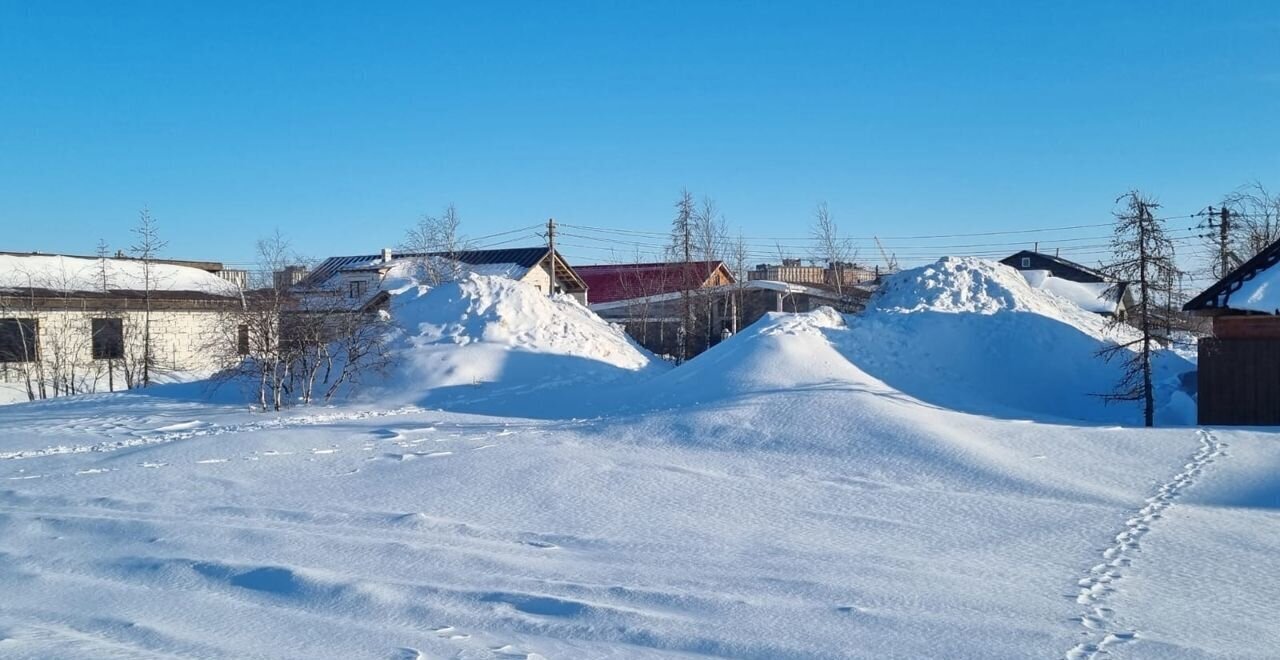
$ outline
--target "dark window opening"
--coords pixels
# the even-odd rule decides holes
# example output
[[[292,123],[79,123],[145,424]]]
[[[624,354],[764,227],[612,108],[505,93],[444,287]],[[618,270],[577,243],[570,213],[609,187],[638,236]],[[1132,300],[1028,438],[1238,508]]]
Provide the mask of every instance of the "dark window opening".
[[[36,360],[38,353],[38,322],[34,319],[9,318],[0,320],[0,362],[31,362]]]
[[[1030,257],[1021,257],[1021,268],[1031,268],[1031,261]]]
[[[124,353],[123,320],[118,318],[91,319],[92,335],[92,359],[123,359]]]
[[[248,355],[250,346],[249,337],[249,327],[245,324],[240,324],[237,329],[237,355]]]
[[[361,281],[352,281],[349,285],[349,297],[355,299],[360,298],[363,296],[365,289],[365,282]]]

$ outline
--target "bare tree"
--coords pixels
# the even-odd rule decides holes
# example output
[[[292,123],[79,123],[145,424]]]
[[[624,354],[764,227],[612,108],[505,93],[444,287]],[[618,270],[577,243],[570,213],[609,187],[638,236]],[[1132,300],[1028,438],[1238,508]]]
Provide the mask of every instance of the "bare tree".
[[[857,257],[857,253],[850,241],[840,235],[838,226],[832,217],[826,202],[822,202],[815,209],[814,221],[811,227],[811,234],[815,244],[814,255],[818,260],[826,262],[831,270],[837,294],[843,296],[847,264]]]
[[[369,308],[370,300],[349,298],[338,288],[296,287],[273,275],[286,265],[300,262],[285,238],[278,232],[257,242],[258,263],[240,308],[226,311],[213,347],[222,357],[223,369],[216,378],[220,382],[239,380],[251,382],[256,403],[262,410],[280,410],[292,399],[308,405],[322,395],[327,402],[346,386],[358,383],[365,374],[386,370],[390,362],[387,340],[391,320],[385,312]]]
[[[1229,210],[1234,227],[1229,229],[1231,246],[1238,256],[1237,261],[1242,262],[1257,254],[1280,238],[1280,194],[1271,193],[1261,182],[1255,181],[1238,189],[1224,198],[1222,206]],[[1227,275],[1223,272],[1219,277]]]
[[[671,261],[679,264],[677,268],[681,297],[681,320],[677,330],[677,363],[684,363],[690,356],[690,343],[695,331],[696,313],[692,289],[696,286],[691,275],[693,258],[696,250],[695,235],[698,212],[696,208],[693,195],[686,189],[682,189],[679,199],[675,205],[677,212],[672,221],[671,234],[671,242],[668,249]]]
[[[153,367],[155,363],[151,329],[153,293],[156,286],[153,263],[160,252],[167,246],[167,242],[160,238],[158,225],[146,207],[140,212],[138,222],[132,231],[136,236],[135,243],[129,248],[134,256],[142,262],[142,284],[144,297],[143,342],[143,353],[141,367],[141,387],[150,386]]]
[[[1172,241],[1166,236],[1162,220],[1154,216],[1160,205],[1136,190],[1117,198],[1117,204],[1123,205],[1115,212],[1116,222],[1112,243],[1116,261],[1105,268],[1106,272],[1119,282],[1134,282],[1138,288],[1138,298],[1129,313],[1128,322],[1138,329],[1138,338],[1104,348],[1099,354],[1108,361],[1121,356],[1124,361],[1124,373],[1114,392],[1103,396],[1108,401],[1143,401],[1145,426],[1153,426],[1155,406],[1152,372],[1152,357],[1157,348],[1170,342],[1169,325],[1162,317],[1173,294],[1172,287],[1178,275]],[[1107,293],[1118,295],[1120,283]],[[1123,323],[1117,319],[1112,323]]]
[[[731,303],[732,307],[731,313],[732,333],[737,334],[741,328],[746,300],[746,291],[749,278],[749,268],[750,252],[747,244],[740,231],[738,237],[728,244],[728,257],[735,279],[734,291]]]
[[[433,286],[456,279],[461,275],[462,269],[457,257],[458,253],[468,249],[469,243],[461,233],[461,221],[454,205],[450,203],[439,217],[425,214],[407,231],[400,248],[413,255],[419,280]]]
[[[696,253],[700,261],[707,262],[712,266],[724,260],[728,242],[728,235],[727,223],[713,199],[704,196],[702,202],[693,219],[693,227]],[[695,290],[695,305],[702,317],[702,346],[708,347],[715,343],[717,330],[714,326],[717,306],[727,307],[732,296],[726,296],[718,287],[707,290]]]

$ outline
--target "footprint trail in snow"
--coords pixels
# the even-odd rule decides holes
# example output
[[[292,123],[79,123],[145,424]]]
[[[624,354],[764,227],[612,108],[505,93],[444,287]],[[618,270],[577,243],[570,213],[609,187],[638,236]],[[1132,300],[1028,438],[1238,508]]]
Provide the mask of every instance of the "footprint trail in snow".
[[[1226,444],[1218,440],[1212,432],[1202,429],[1197,432],[1201,446],[1180,472],[1159,488],[1154,496],[1147,498],[1145,506],[1125,522],[1125,529],[1116,535],[1113,543],[1102,552],[1103,562],[1092,567],[1084,578],[1078,581],[1079,593],[1075,601],[1086,609],[1079,619],[1085,639],[1066,653],[1066,660],[1091,660],[1109,655],[1108,649],[1138,639],[1138,632],[1126,629],[1116,624],[1113,610],[1105,605],[1133,562],[1133,555],[1141,552],[1141,540],[1162,515],[1216,458],[1223,455]]]

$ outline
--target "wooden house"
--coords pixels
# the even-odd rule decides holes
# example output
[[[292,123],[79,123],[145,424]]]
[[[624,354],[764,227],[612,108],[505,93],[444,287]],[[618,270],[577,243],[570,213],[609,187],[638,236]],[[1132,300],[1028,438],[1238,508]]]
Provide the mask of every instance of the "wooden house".
[[[665,262],[579,266],[576,270],[587,284],[591,293],[591,309],[604,318],[621,324],[639,344],[660,355],[692,357],[719,341],[728,319],[735,316],[732,300],[722,290],[737,281],[723,261]],[[691,326],[682,330],[686,293],[695,311]]]
[[[1198,423],[1220,425],[1280,425],[1280,241],[1276,241],[1183,306],[1184,312],[1212,318],[1212,337],[1199,339],[1198,346]]]
[[[382,285],[385,278],[400,264],[411,265],[417,261],[428,260],[459,264],[462,270],[487,275],[501,276],[532,285],[540,291],[568,294],[584,305],[588,302],[588,287],[582,277],[556,252],[543,247],[479,250],[463,250],[450,253],[397,253],[385,248],[379,254],[330,257],[313,269],[299,284],[303,288],[332,291],[347,299],[344,304],[356,308],[367,308],[385,301]]]
[[[1060,257],[1027,250],[1022,250],[999,261],[1020,271],[1031,286],[1045,290],[1070,300],[1088,311],[1124,320],[1134,301],[1130,283],[1117,281],[1094,269]]]

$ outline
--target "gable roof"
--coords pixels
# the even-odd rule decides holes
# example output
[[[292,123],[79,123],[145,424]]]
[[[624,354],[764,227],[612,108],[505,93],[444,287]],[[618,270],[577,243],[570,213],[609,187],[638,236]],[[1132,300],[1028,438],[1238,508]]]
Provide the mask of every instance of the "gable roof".
[[[1076,270],[1083,274],[1102,282],[1114,282],[1114,279],[1097,270],[1058,256],[1041,253],[1031,250],[1022,250],[1000,261],[1019,269],[1017,263],[1020,258],[1026,256],[1034,256],[1052,262],[1065,268]]]
[[[430,257],[449,260],[467,265],[471,272],[520,280],[532,269],[551,257],[556,281],[562,285],[564,291],[571,293],[585,292],[588,286],[573,267],[568,264],[558,252],[553,252],[546,246],[522,248],[477,250],[462,250],[454,252],[410,253],[393,253],[390,261],[383,261],[381,254],[332,257],[327,259],[315,268],[300,282],[300,286],[311,287],[323,286],[336,275],[343,272],[376,272],[386,270],[401,260]]]
[[[1244,306],[1232,306],[1231,297],[1247,283],[1257,278],[1280,262],[1280,241],[1276,241],[1185,304],[1182,310],[1192,312],[1210,312],[1216,310],[1235,309],[1243,311],[1263,311]],[[1245,301],[1237,301],[1237,305],[1243,305]]]
[[[444,252],[422,253],[393,253],[393,259],[428,257],[426,256],[449,258],[472,266],[483,265],[512,264],[527,270],[533,268],[547,256],[550,248],[541,247],[482,250],[464,250],[451,253]],[[304,280],[304,284],[313,285],[325,282],[339,272],[365,269],[376,270],[385,265],[380,254],[330,257],[313,269]]]
[[[700,261],[695,262],[660,262],[625,264],[576,266],[575,270],[588,286],[592,303],[606,303],[621,300],[659,295],[703,287],[718,270],[731,282],[736,280],[722,261]]]

